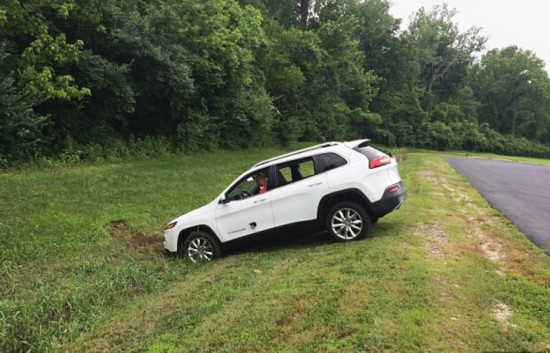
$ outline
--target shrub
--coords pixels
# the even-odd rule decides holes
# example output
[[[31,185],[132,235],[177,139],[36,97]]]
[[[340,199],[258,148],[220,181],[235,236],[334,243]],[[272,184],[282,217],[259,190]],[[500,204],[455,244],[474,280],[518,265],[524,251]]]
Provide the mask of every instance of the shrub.
[[[408,160],[409,157],[408,154],[409,153],[407,148],[398,148],[394,154],[394,155],[398,162]]]

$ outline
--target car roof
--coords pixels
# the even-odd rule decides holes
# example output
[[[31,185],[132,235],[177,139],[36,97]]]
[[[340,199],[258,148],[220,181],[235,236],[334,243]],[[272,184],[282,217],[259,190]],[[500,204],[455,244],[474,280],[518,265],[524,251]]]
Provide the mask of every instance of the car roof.
[[[281,155],[262,161],[254,165],[253,168],[260,167],[265,167],[269,166],[273,164],[284,162],[291,160],[300,158],[307,157],[314,155],[320,150],[326,149],[330,147],[341,146],[346,146],[350,148],[360,147],[368,145],[371,139],[363,139],[347,142],[339,142],[335,141],[327,142]]]

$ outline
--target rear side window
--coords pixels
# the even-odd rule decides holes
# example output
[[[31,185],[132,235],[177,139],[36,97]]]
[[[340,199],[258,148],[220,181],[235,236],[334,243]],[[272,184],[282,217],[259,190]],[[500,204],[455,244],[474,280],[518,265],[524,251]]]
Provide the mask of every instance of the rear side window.
[[[369,160],[372,159],[379,158],[387,156],[386,154],[370,146],[366,146],[368,147],[363,147],[356,149],[357,151],[366,156]]]
[[[314,162],[312,158],[306,158],[304,159],[297,160],[290,162],[288,162],[278,166],[277,167],[276,177],[277,181],[277,186],[282,186],[316,175],[315,170],[316,171]]]
[[[315,168],[313,160],[309,159],[298,164],[298,168],[299,168],[304,178],[309,177],[315,175]]]
[[[317,164],[319,174],[320,173],[328,171],[342,166],[348,162],[342,157],[335,153],[326,153],[319,155],[315,156],[315,161]]]
[[[368,158],[369,166],[370,169],[381,167],[392,163],[392,158],[387,154],[376,149],[372,147],[368,146],[369,147],[362,147],[355,149]]]
[[[346,160],[337,154],[333,153],[326,153],[312,157],[305,158],[285,163],[277,166],[277,186],[282,186],[331,170],[347,164]]]
[[[280,174],[284,180],[284,182],[288,182],[293,180],[291,167],[286,166],[288,167],[283,167],[278,169]]]

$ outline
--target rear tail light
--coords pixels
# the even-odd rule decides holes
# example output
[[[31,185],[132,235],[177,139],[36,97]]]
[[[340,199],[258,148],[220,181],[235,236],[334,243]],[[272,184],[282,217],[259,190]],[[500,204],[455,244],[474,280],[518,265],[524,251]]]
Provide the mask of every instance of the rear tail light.
[[[391,158],[388,156],[382,156],[384,157],[379,157],[369,160],[369,165],[370,169],[373,169],[381,166],[386,165],[391,163]]]
[[[394,193],[398,191],[399,190],[399,186],[394,186],[389,189],[389,193]]]

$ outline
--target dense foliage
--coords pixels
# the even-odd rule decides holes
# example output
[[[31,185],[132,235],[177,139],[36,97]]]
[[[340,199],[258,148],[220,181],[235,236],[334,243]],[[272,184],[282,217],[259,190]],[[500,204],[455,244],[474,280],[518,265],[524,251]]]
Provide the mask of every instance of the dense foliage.
[[[400,20],[390,16],[388,0],[200,0],[4,0],[0,6],[0,165],[38,158],[96,158],[108,153],[122,154],[133,148],[159,148],[184,151],[222,147],[245,147],[303,140],[350,139],[367,135],[385,144],[444,149],[460,149],[541,156],[550,154],[550,80],[542,62],[532,52],[513,47],[490,51],[478,59],[486,41],[477,27],[461,32],[454,21],[455,12],[444,5],[417,11],[406,30],[400,31]]]

